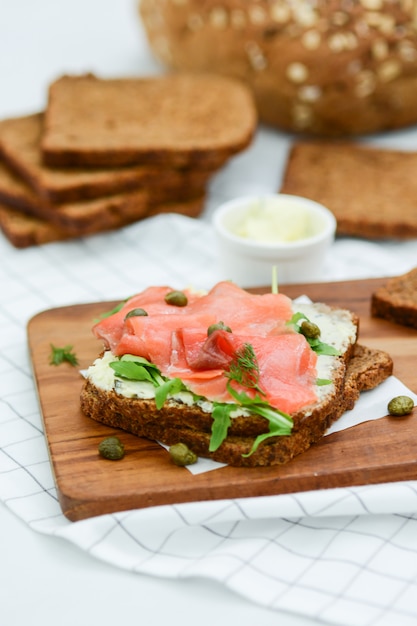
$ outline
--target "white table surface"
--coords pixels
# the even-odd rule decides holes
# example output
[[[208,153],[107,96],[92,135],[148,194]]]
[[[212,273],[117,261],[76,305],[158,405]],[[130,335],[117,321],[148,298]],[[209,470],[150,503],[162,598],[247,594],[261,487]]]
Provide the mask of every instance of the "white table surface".
[[[36,532],[0,502],[0,623],[9,626],[35,625],[44,626],[133,624],[160,625],[168,623],[174,626],[190,622],[205,626],[215,623],[302,626],[325,623],[277,611],[271,611],[246,600],[218,584],[197,578],[179,581],[135,574],[101,562],[62,539]],[[104,76],[136,75],[161,71],[148,50],[137,16],[134,0],[0,0],[0,118],[17,116],[41,110],[45,105],[47,84],[61,74],[94,71]],[[346,263],[334,268],[335,278],[381,275],[409,269],[417,258],[413,241],[399,250],[397,246],[369,247],[369,256],[350,265],[350,276],[346,272]],[[285,150],[281,150],[271,168],[266,158],[265,166],[249,184],[275,188],[282,166]],[[411,148],[416,145],[416,129],[373,139],[377,142]],[[278,138],[284,146],[288,139],[263,130],[256,150],[273,153]],[[379,256],[397,260],[386,272],[378,263]],[[221,189],[221,174],[216,182]],[[340,246],[340,257],[343,262],[343,250]]]

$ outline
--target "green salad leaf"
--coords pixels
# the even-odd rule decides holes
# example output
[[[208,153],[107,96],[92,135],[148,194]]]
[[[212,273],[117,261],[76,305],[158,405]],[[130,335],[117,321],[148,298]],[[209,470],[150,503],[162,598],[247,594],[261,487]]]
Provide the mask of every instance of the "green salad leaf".
[[[269,432],[259,436],[255,441],[251,450],[247,456],[253,453],[262,441],[269,437],[287,435],[291,433],[293,422],[289,415],[274,408],[261,398],[259,393],[263,393],[259,388],[257,383],[259,371],[254,364],[254,357],[253,350],[250,344],[245,344],[245,350],[237,355],[235,362],[236,367],[239,362],[242,366],[242,370],[239,374],[236,368],[232,368],[232,373],[227,384],[227,389],[236,402],[228,403],[213,402],[212,421],[212,427],[209,448],[210,452],[217,450],[226,438],[231,421],[231,413],[242,408],[248,409],[249,413],[261,416],[269,421]],[[110,367],[114,370],[116,376],[129,380],[150,382],[155,388],[155,402],[158,410],[162,408],[169,395],[174,395],[181,391],[190,391],[179,378],[170,379],[163,376],[157,366],[156,366],[143,357],[127,354],[110,363]],[[249,388],[259,392],[252,399],[247,393],[235,391],[231,384],[231,380],[246,383]],[[193,393],[193,397],[195,401],[206,399]]]
[[[340,352],[335,348],[329,344],[321,341],[319,337],[309,337],[304,335],[312,350],[319,355],[340,356]],[[301,333],[300,326],[299,322],[303,320],[310,321],[306,315],[300,312],[296,312],[286,324],[288,326],[293,328],[296,332]]]

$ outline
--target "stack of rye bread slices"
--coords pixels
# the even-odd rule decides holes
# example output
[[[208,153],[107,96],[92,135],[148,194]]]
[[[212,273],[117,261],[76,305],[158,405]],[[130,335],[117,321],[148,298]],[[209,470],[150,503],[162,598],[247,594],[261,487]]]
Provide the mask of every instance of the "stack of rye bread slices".
[[[246,148],[252,140],[257,124],[256,112],[252,96],[247,88],[235,80],[207,75],[170,75],[157,77],[105,79],[89,75],[63,76],[50,85],[45,112],[0,121],[0,228],[14,246],[21,247],[84,236],[117,228],[149,216],[170,212],[196,217],[203,211],[208,181],[231,157]]]

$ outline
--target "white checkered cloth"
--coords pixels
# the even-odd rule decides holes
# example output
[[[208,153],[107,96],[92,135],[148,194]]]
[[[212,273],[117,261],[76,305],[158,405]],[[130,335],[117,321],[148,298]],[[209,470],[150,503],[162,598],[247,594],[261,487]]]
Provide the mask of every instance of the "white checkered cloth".
[[[26,324],[33,315],[45,309],[77,303],[122,298],[151,284],[192,285],[206,289],[219,279],[213,233],[207,219],[196,220],[168,214],[147,220],[119,231],[75,241],[17,250],[0,237],[0,345],[0,499],[35,531],[61,536],[99,559],[134,572],[172,578],[204,577],[213,579],[258,604],[348,626],[417,624],[417,482],[337,489],[287,495],[163,506],[113,514],[71,523],[61,514],[47,453],[27,349]],[[381,244],[346,239],[335,242],[324,275],[329,280],[392,275],[410,270],[417,258],[417,242]],[[213,183],[207,213],[226,196],[235,194],[235,179],[224,194],[226,174],[222,173]]]

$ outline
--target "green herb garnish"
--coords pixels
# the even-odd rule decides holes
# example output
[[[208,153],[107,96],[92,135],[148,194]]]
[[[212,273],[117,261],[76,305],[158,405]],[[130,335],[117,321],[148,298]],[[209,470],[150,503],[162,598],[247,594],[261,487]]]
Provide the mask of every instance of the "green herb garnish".
[[[238,408],[235,404],[214,403],[214,407],[212,413],[213,423],[212,421],[211,436],[209,446],[209,451],[213,452],[217,450],[226,438],[231,421],[230,413]]]
[[[309,337],[304,335],[312,350],[319,355],[340,356],[341,353],[332,346],[326,343],[321,341],[319,337]],[[290,320],[286,322],[286,325],[292,327],[296,332],[301,333],[300,326],[299,322],[305,320],[310,323],[311,323],[307,316],[301,312],[297,312],[292,316]]]
[[[271,288],[272,295],[273,294],[278,294],[279,290],[278,285],[277,270],[277,266],[273,266],[272,269]]]
[[[179,378],[175,378],[171,379],[163,377],[159,369],[145,358],[138,356],[127,354],[116,361],[111,362],[110,366],[114,371],[116,376],[129,380],[148,382],[152,384],[155,388],[155,401],[157,409],[161,409],[169,394],[174,394],[187,389]]]
[[[100,314],[98,318],[94,320],[94,323],[98,323],[100,321],[113,315],[121,310],[125,304],[130,298],[130,297],[125,299],[118,304],[112,309],[106,312]]]
[[[78,365],[78,360],[75,354],[72,350],[73,346],[72,345],[68,345],[62,348],[54,346],[53,344],[50,344],[51,350],[50,365],[58,366],[64,362],[67,362],[74,366]]]
[[[237,382],[241,386],[257,390],[261,394],[265,395],[265,393],[259,386],[259,365],[252,345],[248,343],[244,343],[236,352],[234,357],[227,372],[225,372],[226,377]]]
[[[273,436],[290,435],[293,424],[291,416],[272,407],[257,394],[253,399],[244,392],[237,392],[231,385],[232,379],[241,385],[255,390],[264,395],[258,384],[259,369],[253,349],[250,344],[244,344],[237,353],[230,369],[226,374],[229,378],[227,389],[236,402],[232,403],[213,403],[212,420],[212,429],[209,447],[209,451],[216,451],[226,438],[231,420],[231,412],[245,408],[251,413],[266,418],[269,423],[269,432],[258,436],[247,456],[251,455],[263,440]],[[144,358],[127,354],[110,364],[116,376],[130,380],[151,382],[155,388],[155,401],[157,408],[161,409],[168,396],[183,391],[190,392],[179,378],[170,379],[163,376],[158,368]],[[193,395],[194,401],[207,400],[201,396]]]

